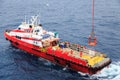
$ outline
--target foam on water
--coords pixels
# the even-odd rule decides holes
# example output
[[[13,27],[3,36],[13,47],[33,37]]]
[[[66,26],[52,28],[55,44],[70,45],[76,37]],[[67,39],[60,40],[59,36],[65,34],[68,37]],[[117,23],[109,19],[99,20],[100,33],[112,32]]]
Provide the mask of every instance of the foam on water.
[[[43,58],[38,58],[39,61],[43,62],[44,65],[49,66],[53,65],[54,64],[49,61]]]
[[[107,67],[102,70],[98,73],[92,76],[92,77],[96,77],[100,80],[111,80],[115,78],[116,76],[120,76],[119,73],[120,75],[120,62],[116,62],[112,63],[108,66],[110,67]]]
[[[120,80],[120,75],[117,76],[111,80]]]

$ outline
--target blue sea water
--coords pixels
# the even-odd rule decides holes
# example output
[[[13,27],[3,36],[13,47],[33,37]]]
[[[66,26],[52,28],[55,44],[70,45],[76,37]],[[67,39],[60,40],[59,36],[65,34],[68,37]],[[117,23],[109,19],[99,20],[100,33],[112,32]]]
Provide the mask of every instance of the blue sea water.
[[[87,44],[87,38],[91,31],[92,26],[91,21],[92,23],[92,0],[0,0],[0,53],[0,80],[111,80],[116,77],[119,76],[120,72],[120,0],[95,0],[95,31],[98,41],[97,47],[91,48],[105,53],[112,59],[112,63],[109,67],[104,69],[99,73],[95,75],[91,76],[84,76],[73,71],[69,70],[63,70],[63,68],[59,66],[53,64],[43,59],[30,55],[25,52],[15,48],[14,47],[10,45],[10,43],[5,40],[4,35],[3,33],[5,29],[13,29],[20,25],[22,21],[24,21],[25,15],[29,20],[30,16],[36,15],[40,15],[40,21],[45,29],[53,31],[57,31],[59,33],[61,40],[65,41],[66,40],[75,43],[77,43],[88,46],[90,48]]]

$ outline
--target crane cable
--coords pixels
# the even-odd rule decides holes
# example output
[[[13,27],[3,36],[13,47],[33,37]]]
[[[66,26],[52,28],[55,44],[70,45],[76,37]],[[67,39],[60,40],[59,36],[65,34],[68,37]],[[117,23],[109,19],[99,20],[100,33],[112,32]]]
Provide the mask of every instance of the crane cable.
[[[92,0],[92,32],[94,32],[94,0]]]
[[[94,31],[94,0],[92,0],[92,31],[89,37],[88,38],[88,45],[91,46],[96,46],[97,41]]]

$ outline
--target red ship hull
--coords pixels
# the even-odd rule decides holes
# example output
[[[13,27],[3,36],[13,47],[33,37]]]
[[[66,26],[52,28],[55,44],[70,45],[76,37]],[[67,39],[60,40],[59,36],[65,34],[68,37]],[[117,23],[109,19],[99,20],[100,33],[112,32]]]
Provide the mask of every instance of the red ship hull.
[[[66,67],[67,64],[67,68],[77,71],[84,72],[82,73],[87,73],[91,75],[96,73],[106,66],[110,64],[111,62],[111,61],[105,64],[100,67],[96,68],[93,68],[89,66],[85,66],[71,61],[63,58],[62,57],[58,57],[48,53],[49,52],[41,52],[39,47],[32,44],[27,43],[23,41],[22,41],[19,39],[18,38],[7,35],[6,31],[4,34],[7,40],[9,40],[13,46],[14,46],[31,54],[35,55],[39,57],[41,57],[52,62],[61,66]]]

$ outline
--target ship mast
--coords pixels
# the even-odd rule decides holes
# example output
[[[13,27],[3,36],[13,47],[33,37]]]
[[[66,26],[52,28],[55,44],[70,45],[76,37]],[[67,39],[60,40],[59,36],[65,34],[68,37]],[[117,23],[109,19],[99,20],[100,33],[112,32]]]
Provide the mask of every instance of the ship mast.
[[[32,25],[36,25],[37,27],[38,21],[38,17],[40,16],[36,15],[38,16],[32,16],[31,20],[30,20]]]

